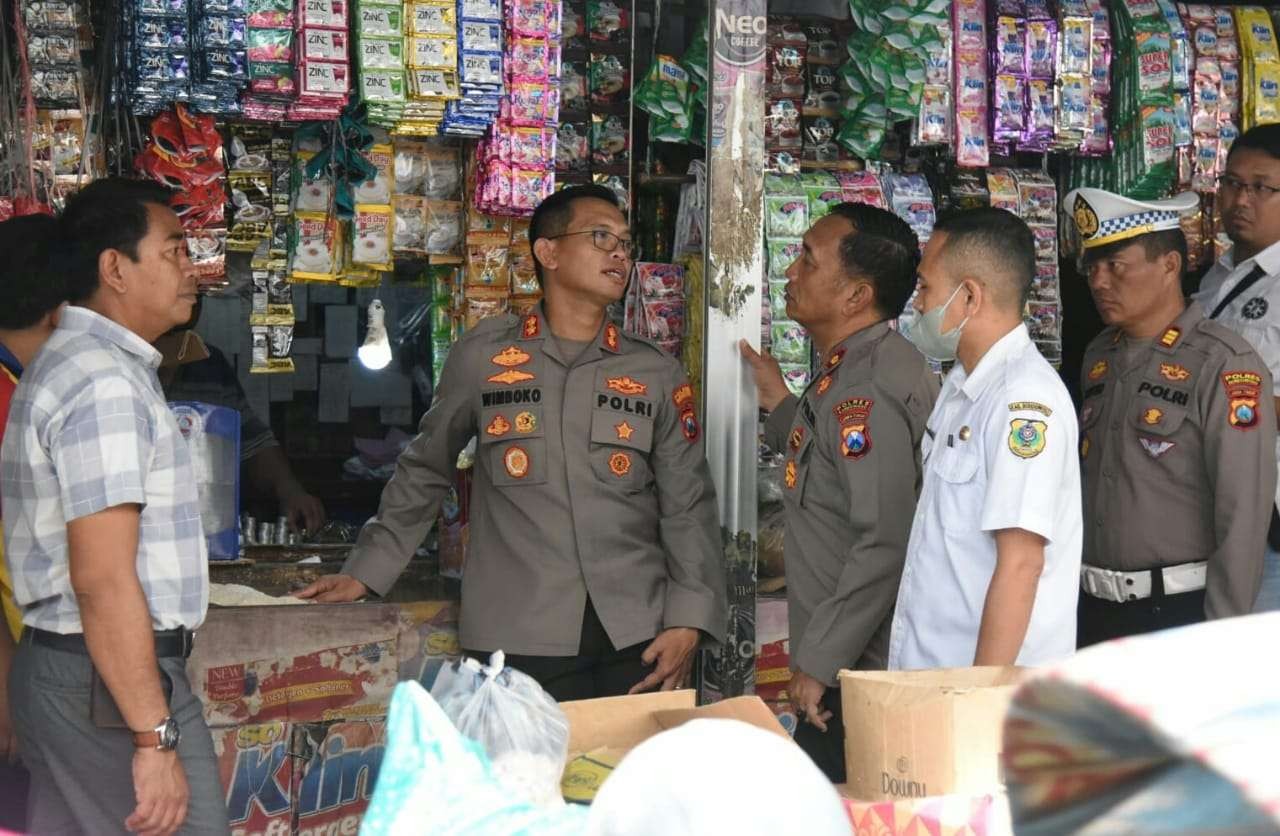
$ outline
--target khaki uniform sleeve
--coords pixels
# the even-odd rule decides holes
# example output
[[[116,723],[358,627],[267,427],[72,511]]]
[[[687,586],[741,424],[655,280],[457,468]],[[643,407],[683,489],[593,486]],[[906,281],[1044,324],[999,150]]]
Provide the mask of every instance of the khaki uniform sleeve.
[[[765,422],[764,439],[769,448],[777,453],[784,453],[786,449],[787,437],[793,424],[799,401],[794,395],[788,395],[770,414]]]
[[[727,625],[727,582],[715,490],[706,458],[702,431],[692,403],[682,411],[671,395],[686,382],[680,367],[673,362],[670,366],[670,381],[656,415],[652,460],[658,497],[660,538],[666,553],[668,576],[662,628],[688,627],[700,630],[718,642],[723,640]]]
[[[916,504],[918,453],[914,446],[907,406],[869,382],[850,386],[824,402],[833,405],[818,415],[817,441],[823,454],[831,457],[839,475],[839,485],[809,486],[808,490],[839,490],[850,528],[858,534],[848,553],[831,555],[837,578],[833,593],[814,609],[803,636],[792,638],[794,667],[833,687],[839,670],[851,666],[861,655],[895,604]],[[846,442],[843,433],[852,433],[861,421],[855,412],[839,419],[835,411],[851,400],[867,399],[874,402],[865,420],[865,453],[857,454],[857,440]]]
[[[1277,476],[1275,453],[1276,419],[1271,395],[1273,384],[1269,370],[1253,352],[1228,357],[1213,380],[1203,384],[1212,387],[1205,402],[1204,431],[1205,464],[1214,495],[1213,513],[1217,547],[1208,558],[1205,612],[1209,619],[1246,615],[1252,611],[1259,591]],[[1239,404],[1233,405],[1228,380],[1234,372],[1254,373],[1261,380],[1256,401],[1256,423],[1244,429],[1231,420]]]
[[[465,346],[457,346],[445,363],[432,405],[421,421],[418,434],[399,457],[392,477],[383,491],[377,514],[365,524],[342,571],[362,582],[372,591],[384,596],[391,588],[436,519],[442,502],[454,483],[457,456],[476,432],[474,385],[477,375],[470,367]]]

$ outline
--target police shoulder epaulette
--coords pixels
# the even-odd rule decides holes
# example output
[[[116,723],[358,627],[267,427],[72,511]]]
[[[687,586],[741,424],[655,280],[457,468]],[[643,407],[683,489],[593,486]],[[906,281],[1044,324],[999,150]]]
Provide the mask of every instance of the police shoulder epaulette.
[[[459,337],[458,343],[467,342],[483,338],[491,338],[503,331],[509,330],[513,331],[519,326],[521,319],[514,314],[508,313],[483,319],[467,330]]]
[[[1254,347],[1242,336],[1236,332],[1216,321],[1205,318],[1196,323],[1195,328],[1196,332],[1226,346],[1236,355],[1243,355],[1255,352]]]
[[[621,336],[623,341],[629,341],[643,345],[665,358],[673,361],[679,364],[679,358],[672,355],[650,338],[625,331],[620,331]]]

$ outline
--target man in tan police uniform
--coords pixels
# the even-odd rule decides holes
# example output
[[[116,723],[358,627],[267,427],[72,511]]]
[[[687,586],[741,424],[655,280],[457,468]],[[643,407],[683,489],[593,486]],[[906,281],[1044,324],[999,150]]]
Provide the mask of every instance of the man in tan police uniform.
[[[793,677],[787,692],[803,720],[795,739],[832,781],[844,782],[844,736],[837,676],[841,668],[885,669],[890,626],[920,482],[920,445],[940,384],[921,353],[888,324],[905,306],[915,286],[918,241],[908,225],[894,214],[867,205],[841,204],[805,234],[802,255],[787,269],[787,313],[807,328],[822,356],[821,372],[799,399],[789,394],[777,365],[744,346],[743,352],[754,369],[762,406],[770,411],[765,438],[771,449],[784,454],[785,552]]]
[[[720,641],[726,625],[726,584],[713,484],[707,467],[693,393],[677,362],[649,342],[624,334],[605,318],[606,306],[622,297],[631,271],[631,239],[625,219],[608,189],[581,186],[554,194],[536,211],[529,231],[545,292],[544,304],[527,317],[505,316],[483,321],[453,347],[419,434],[402,455],[375,517],[366,524],[341,575],[322,578],[300,595],[329,602],[388,592],[431,525],[452,482],[455,458],[472,437],[478,438],[468,559],[462,588],[461,641],[474,654],[505,650],[509,664],[537,678],[555,699],[582,699],[684,684],[701,634]]]
[[[1186,194],[1163,201],[1139,202],[1097,189],[1079,189],[1068,195],[1063,207],[1071,214],[1084,246],[1082,264],[1099,312],[1107,326],[1086,351],[1082,382],[1081,453],[1085,488],[1085,539],[1079,631],[1081,647],[1111,638],[1251,612],[1259,588],[1266,535],[1276,484],[1275,433],[1271,372],[1241,336],[1207,318],[1199,304],[1188,304],[1180,292],[1187,251],[1178,216],[1197,207],[1197,195]]]

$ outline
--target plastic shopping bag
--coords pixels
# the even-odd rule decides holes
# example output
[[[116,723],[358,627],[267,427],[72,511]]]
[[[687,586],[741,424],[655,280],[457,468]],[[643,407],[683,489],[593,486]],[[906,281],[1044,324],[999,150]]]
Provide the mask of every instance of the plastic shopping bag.
[[[428,693],[415,681],[399,683],[391,698],[386,735],[387,745],[372,799],[361,824],[361,836],[421,836],[575,836],[582,833],[587,813],[585,808],[570,804],[553,810],[535,806],[508,793],[494,775],[487,758],[476,743],[463,737]]]
[[[465,659],[441,670],[430,693],[462,735],[481,746],[491,762],[494,774],[507,790],[517,797],[537,805],[563,805],[560,786],[568,749],[569,729],[567,717],[553,699],[528,675],[504,666],[505,655],[500,651],[493,654],[487,667],[472,659]]]

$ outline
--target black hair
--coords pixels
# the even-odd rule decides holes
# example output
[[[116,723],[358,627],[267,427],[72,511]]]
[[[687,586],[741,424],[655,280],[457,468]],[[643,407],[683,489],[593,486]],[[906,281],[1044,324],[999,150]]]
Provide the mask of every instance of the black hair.
[[[1008,302],[1016,302],[1019,311],[1025,306],[1036,271],[1034,236],[1029,227],[1021,218],[1003,209],[984,207],[952,212],[941,217],[933,230],[934,234],[946,234],[942,252],[945,257],[976,261],[982,275],[1003,279],[1008,291]]]
[[[57,271],[53,270],[50,260],[58,241],[58,223],[53,217],[41,214],[16,217],[0,224],[0,251],[4,257],[0,270],[0,285],[6,297],[6,303],[0,307],[0,330],[20,330],[33,326],[66,300],[66,288]]]
[[[1228,156],[1228,161],[1240,150],[1251,149],[1261,151],[1275,159],[1280,160],[1280,123],[1268,123],[1254,126],[1245,132],[1232,143]]]
[[[1188,264],[1188,247],[1185,233],[1179,228],[1148,233],[1092,248],[1085,249],[1080,258],[1081,270],[1087,275],[1090,265],[1103,261],[1136,244],[1141,244],[1147,261],[1151,262],[1170,252],[1176,252],[1180,257],[1180,275],[1185,275]]]
[[[874,289],[876,307],[884,320],[897,317],[905,307],[914,289],[919,258],[919,245],[917,237],[909,225],[895,214],[871,205],[846,202],[832,208],[830,214],[848,220],[855,229],[841,240],[839,251],[842,264],[848,275],[866,279]]]
[[[55,262],[65,277],[69,302],[78,303],[87,300],[98,290],[100,280],[98,262],[100,254],[109,249],[117,250],[133,261],[138,260],[138,244],[147,234],[149,225],[148,204],[168,207],[172,192],[160,183],[148,180],[111,177],[94,181],[68,199],[60,220],[62,246]]]
[[[556,192],[541,202],[535,210],[530,221],[528,232],[529,241],[531,249],[539,239],[553,237],[564,233],[572,219],[572,203],[577,200],[588,199],[601,200],[617,208],[619,205],[617,195],[607,187],[596,184],[587,184],[565,188]],[[540,285],[543,281],[542,266],[535,253],[533,257],[536,275]]]

